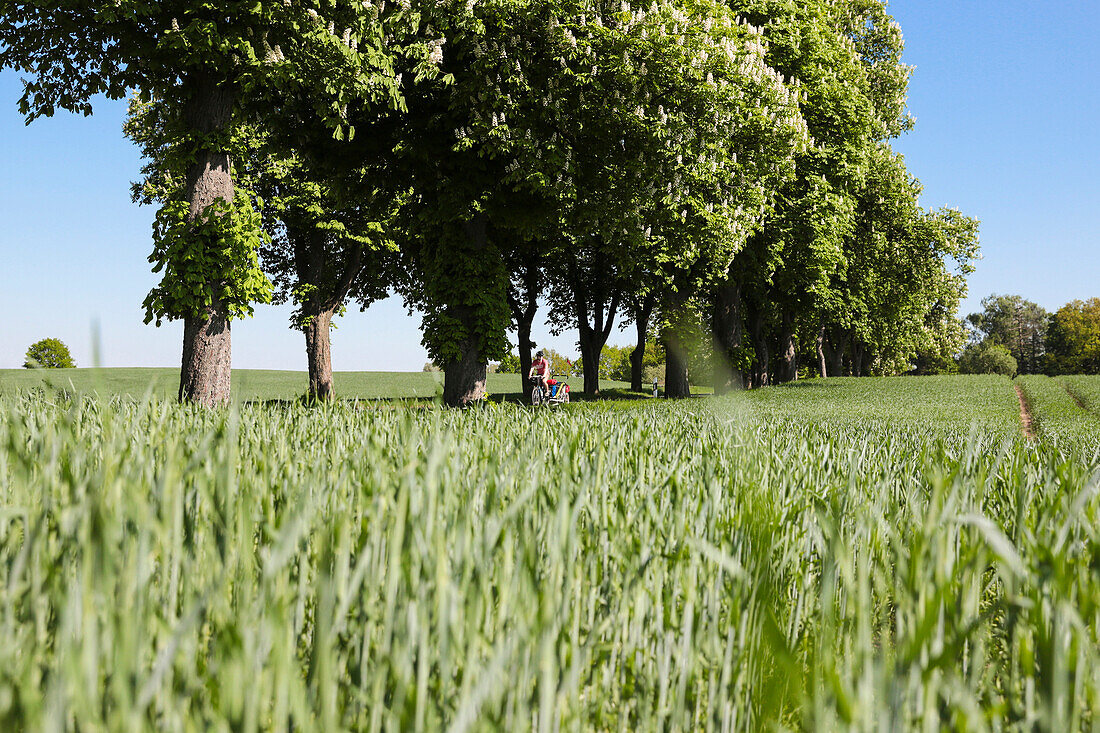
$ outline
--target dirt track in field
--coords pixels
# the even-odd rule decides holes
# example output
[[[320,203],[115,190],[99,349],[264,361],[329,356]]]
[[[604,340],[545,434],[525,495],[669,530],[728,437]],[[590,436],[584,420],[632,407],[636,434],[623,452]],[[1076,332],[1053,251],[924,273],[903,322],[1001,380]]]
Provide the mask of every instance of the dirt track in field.
[[[1034,429],[1032,415],[1023,391],[1019,385],[1014,385],[1019,400],[1021,417],[1022,429],[1025,436],[1030,442],[1036,440],[1036,435]]]
[[[1089,411],[1085,404],[1067,385],[1063,383],[1062,386],[1067,393],[1078,407],[1085,412]]]

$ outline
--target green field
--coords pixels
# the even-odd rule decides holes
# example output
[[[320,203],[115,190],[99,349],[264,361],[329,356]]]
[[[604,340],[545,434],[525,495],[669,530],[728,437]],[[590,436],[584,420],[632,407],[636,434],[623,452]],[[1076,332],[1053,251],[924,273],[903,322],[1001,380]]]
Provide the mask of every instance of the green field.
[[[1035,417],[1035,422],[1040,438],[1052,449],[1067,451],[1081,450],[1095,452],[1100,450],[1100,403],[1095,399],[1100,390],[1100,377],[1090,376],[1062,377],[1055,379],[1040,375],[1022,376],[1017,380],[1021,386]]]
[[[141,399],[147,393],[156,398],[171,398],[177,396],[180,370],[171,368],[115,368],[109,369],[34,370],[0,370],[0,392],[24,390],[36,386],[47,386],[106,396],[125,395]],[[346,399],[429,399],[441,394],[443,374],[423,372],[336,372],[333,377],[338,395]],[[233,397],[239,401],[286,401],[300,398],[307,393],[308,375],[303,372],[264,370],[233,370]],[[489,374],[486,388],[490,395],[518,397],[521,393],[521,380],[517,374]],[[621,382],[602,380],[600,390],[621,390],[630,386]],[[579,377],[565,380],[578,392],[583,382]]]
[[[95,399],[67,391],[17,389],[5,372],[0,395],[0,730],[109,730],[1091,730],[1100,715],[1100,498],[1095,418],[1069,394],[1092,395],[1100,379],[1022,379],[1039,435],[1025,440],[1013,381],[995,377],[837,379],[686,402],[610,400],[539,412],[508,403],[455,412],[421,401],[412,410],[351,401],[313,408],[258,393],[224,412],[131,397],[140,375],[129,373]]]

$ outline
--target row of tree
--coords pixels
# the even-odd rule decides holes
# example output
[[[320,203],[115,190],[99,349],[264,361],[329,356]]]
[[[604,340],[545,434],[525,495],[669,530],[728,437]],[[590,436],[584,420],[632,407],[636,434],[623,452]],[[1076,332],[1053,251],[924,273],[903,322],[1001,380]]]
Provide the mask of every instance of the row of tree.
[[[982,311],[968,315],[969,343],[960,360],[960,368],[964,371],[976,372],[995,371],[1010,374],[1100,374],[1100,298],[1073,301],[1050,313],[1037,304],[1018,295],[994,295],[981,300]]]
[[[432,360],[445,371],[444,401],[461,406],[483,397],[487,363],[509,353],[508,330],[516,332],[522,374],[531,364],[531,328],[540,306],[548,303],[556,329],[577,329],[586,392],[598,392],[601,354],[615,326],[634,325],[639,342],[630,357],[632,386],[642,389],[648,333],[658,331],[666,354],[666,394],[687,397],[691,338],[704,330],[718,346],[718,390],[795,380],[801,359],[812,359],[822,375],[888,373],[955,353],[964,340],[956,312],[977,247],[977,223],[953,210],[927,211],[918,206],[919,186],[889,142],[909,128],[901,32],[879,0],[659,0],[638,8],[623,0],[471,0],[464,3],[338,0],[190,2],[0,1],[0,63],[28,74],[20,107],[30,120],[60,108],[90,114],[93,96],[135,93],[126,130],[149,161],[134,199],[158,206],[151,261],[163,279],[145,301],[149,321],[180,319],[185,324],[180,397],[209,405],[229,399],[230,323],[266,301],[294,303],[294,326],[305,333],[313,398],[333,396],[329,330],[336,314],[396,292],[424,315],[423,340]]]

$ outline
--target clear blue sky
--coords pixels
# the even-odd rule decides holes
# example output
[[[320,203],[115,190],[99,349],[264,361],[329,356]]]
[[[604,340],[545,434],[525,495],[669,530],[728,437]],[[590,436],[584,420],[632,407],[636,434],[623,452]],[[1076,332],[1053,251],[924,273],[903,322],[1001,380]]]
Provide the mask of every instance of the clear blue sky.
[[[1100,3],[1077,0],[1054,3],[1017,0],[895,0],[889,7],[906,34],[906,61],[916,67],[910,90],[910,106],[918,126],[895,145],[925,187],[924,206],[955,206],[982,221],[983,258],[970,281],[971,296],[962,307],[966,314],[989,292],[1018,293],[1052,310],[1072,299],[1100,296],[1100,137],[1096,130],[1100,112],[1100,46],[1093,37],[1100,27]],[[67,341],[81,365],[90,365],[96,323],[103,366],[178,366],[182,331],[178,325],[144,326],[141,302],[155,280],[147,261],[153,210],[130,204],[128,183],[137,178],[141,160],[120,131],[125,104],[101,102],[90,119],[63,114],[25,127],[15,108],[21,85],[17,73],[0,72],[0,298],[0,368],[19,367],[28,344],[47,335]],[[348,314],[333,335],[334,367],[339,370],[418,370],[425,361],[417,318],[408,316],[397,298]],[[302,335],[287,328],[288,309],[261,306],[255,319],[234,323],[234,366],[241,368],[306,369]],[[541,341],[567,353],[575,353],[573,332],[552,339],[543,332]],[[612,335],[612,343],[629,343],[630,331]]]

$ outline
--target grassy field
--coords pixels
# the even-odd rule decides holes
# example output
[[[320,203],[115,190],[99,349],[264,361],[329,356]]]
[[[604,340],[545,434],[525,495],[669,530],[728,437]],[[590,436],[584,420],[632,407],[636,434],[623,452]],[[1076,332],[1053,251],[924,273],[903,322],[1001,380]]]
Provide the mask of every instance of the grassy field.
[[[0,370],[0,392],[24,390],[35,386],[52,387],[108,396],[125,395],[141,399],[147,393],[156,398],[169,398],[177,396],[180,370],[171,368],[116,368],[112,369],[35,370]],[[333,377],[338,395],[346,399],[430,399],[442,394],[442,374],[422,372],[336,372]],[[233,370],[233,397],[239,401],[285,401],[298,399],[307,392],[308,378],[305,372],[262,370]],[[519,377],[513,374],[489,374],[487,386],[490,395],[520,396],[522,386]],[[601,390],[621,390],[630,386],[622,382],[601,381]],[[565,379],[579,392],[582,382],[580,378]]]
[[[1087,376],[1077,375],[1059,377],[1058,381],[1062,383],[1078,405],[1100,418],[1100,376]]]
[[[1035,423],[1041,438],[1051,449],[1100,453],[1100,413],[1090,411],[1083,406],[1091,394],[1093,410],[1097,405],[1095,395],[1100,389],[1100,377],[1077,377],[1052,379],[1041,375],[1031,375],[1018,378],[1035,418]]]
[[[390,409],[358,401],[310,409],[297,403],[244,402],[227,411],[207,412],[165,400],[97,399],[4,386],[0,399],[0,729],[163,730],[1091,730],[1100,715],[1100,480],[1086,417],[1063,424],[1060,380],[1023,380],[1040,432],[1034,444],[1022,437],[1014,384],[1005,378],[828,380],[678,404],[657,400],[604,401],[538,412],[505,403],[470,410]]]

